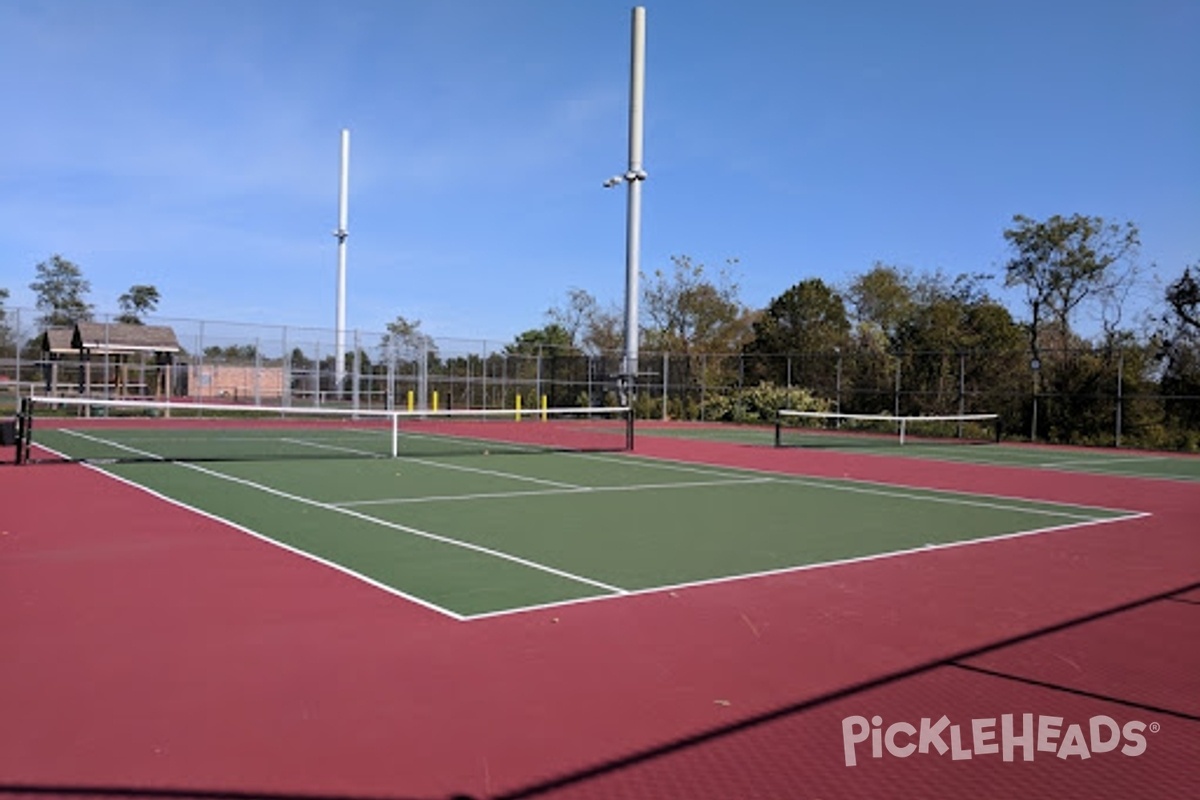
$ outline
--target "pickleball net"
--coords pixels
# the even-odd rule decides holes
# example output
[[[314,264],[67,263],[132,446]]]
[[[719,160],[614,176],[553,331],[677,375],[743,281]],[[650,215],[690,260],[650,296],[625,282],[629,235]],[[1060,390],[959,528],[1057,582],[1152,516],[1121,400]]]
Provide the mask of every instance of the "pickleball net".
[[[23,462],[70,461],[103,462],[280,460],[322,458],[374,458],[552,452],[604,452],[630,450],[633,446],[633,414],[629,407],[554,408],[518,411],[513,409],[414,411],[367,410],[34,396],[25,399],[22,408]]]
[[[999,442],[1001,435],[999,415],[990,413],[930,416],[902,416],[883,414],[878,415],[788,410],[778,410],[775,424],[775,446],[780,447],[836,447],[944,444],[982,444]]]

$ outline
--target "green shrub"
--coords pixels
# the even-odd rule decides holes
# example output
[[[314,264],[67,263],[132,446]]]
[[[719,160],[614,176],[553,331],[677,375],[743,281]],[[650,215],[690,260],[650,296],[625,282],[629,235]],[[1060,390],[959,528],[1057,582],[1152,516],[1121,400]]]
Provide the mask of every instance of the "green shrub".
[[[711,394],[706,399],[704,419],[740,423],[768,423],[774,421],[779,409],[786,409],[809,411],[830,411],[833,405],[830,400],[816,397],[806,389],[779,387],[767,381],[754,386],[738,388],[717,394]]]

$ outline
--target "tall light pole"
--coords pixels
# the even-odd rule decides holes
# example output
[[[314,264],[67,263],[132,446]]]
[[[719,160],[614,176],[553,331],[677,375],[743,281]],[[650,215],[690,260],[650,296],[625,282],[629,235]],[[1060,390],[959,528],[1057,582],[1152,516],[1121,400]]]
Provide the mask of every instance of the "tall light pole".
[[[638,372],[638,299],[639,293],[638,282],[640,269],[641,185],[647,176],[643,168],[643,119],[645,63],[645,7],[633,7],[632,14],[631,62],[629,128],[629,157],[627,170],[623,174],[612,177],[603,184],[607,189],[625,182],[628,188],[627,203],[625,324],[625,348],[620,377],[622,393],[631,399],[636,390],[636,380]]]
[[[349,151],[349,130],[344,128],[341,132],[341,158],[339,192],[339,208],[338,227],[333,233],[338,243],[338,257],[336,299],[335,356],[335,395],[341,398],[345,381],[345,344],[346,312],[345,308],[346,276],[346,248],[348,212],[348,173]]]

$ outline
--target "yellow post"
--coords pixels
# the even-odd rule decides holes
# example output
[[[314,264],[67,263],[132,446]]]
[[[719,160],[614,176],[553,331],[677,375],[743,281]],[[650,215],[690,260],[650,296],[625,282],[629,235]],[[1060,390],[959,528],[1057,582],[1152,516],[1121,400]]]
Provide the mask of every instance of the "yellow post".
[[[437,412],[439,405],[439,400],[438,391],[434,390],[432,394],[432,411]]]
[[[541,417],[542,421],[546,421],[548,417],[547,411],[548,407],[548,395],[541,395]]]
[[[410,413],[414,410],[415,406],[415,396],[413,390],[407,390],[407,409]]]
[[[518,393],[515,398],[515,419],[519,422],[521,418],[522,400],[521,395]]]

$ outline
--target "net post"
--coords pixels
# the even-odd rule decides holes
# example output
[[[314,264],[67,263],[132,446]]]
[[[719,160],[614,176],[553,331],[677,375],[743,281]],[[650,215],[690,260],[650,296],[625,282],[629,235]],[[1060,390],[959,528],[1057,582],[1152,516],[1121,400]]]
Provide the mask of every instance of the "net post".
[[[34,411],[34,402],[32,397],[22,399],[25,407],[25,411],[23,415],[23,426],[18,438],[17,451],[17,456],[20,463],[24,463],[28,461],[30,453]]]
[[[899,420],[899,445],[905,445],[906,422],[907,422],[906,418],[901,417]]]
[[[634,412],[632,407],[626,408],[626,450],[631,451],[634,449]]]
[[[24,435],[26,424],[27,398],[21,398],[18,407],[18,411],[15,420],[15,448],[14,463],[18,465],[24,463],[23,450]]]
[[[393,412],[391,415],[391,457],[394,458],[398,457],[399,419],[399,412]]]
[[[774,445],[777,449],[782,446],[782,417],[777,410],[775,420],[774,441]]]

